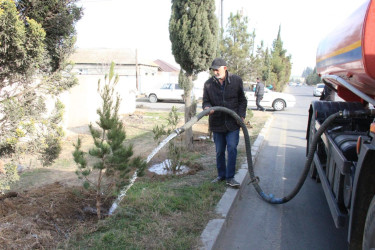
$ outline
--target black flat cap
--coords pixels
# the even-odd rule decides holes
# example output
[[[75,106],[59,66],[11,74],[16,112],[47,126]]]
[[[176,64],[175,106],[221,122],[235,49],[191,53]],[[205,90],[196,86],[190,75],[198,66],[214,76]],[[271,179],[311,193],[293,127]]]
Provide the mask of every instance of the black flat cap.
[[[212,63],[211,67],[208,69],[212,70],[210,69],[214,69],[216,70],[222,66],[227,66],[225,60],[224,60],[221,58],[215,58]]]

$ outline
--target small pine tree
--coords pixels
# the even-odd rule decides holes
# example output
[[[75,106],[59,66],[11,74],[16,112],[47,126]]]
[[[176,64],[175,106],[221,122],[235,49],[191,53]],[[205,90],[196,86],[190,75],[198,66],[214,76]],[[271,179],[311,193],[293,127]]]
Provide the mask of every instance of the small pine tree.
[[[93,188],[96,192],[96,203],[97,215],[100,220],[101,216],[101,202],[103,197],[107,197],[116,193],[122,188],[129,183],[129,172],[133,169],[138,169],[138,175],[142,175],[147,164],[138,157],[131,159],[133,152],[132,145],[127,146],[123,145],[126,137],[122,122],[118,115],[120,102],[120,98],[117,94],[115,101],[113,101],[114,93],[114,88],[120,78],[114,74],[114,62],[111,63],[109,74],[105,76],[105,85],[101,88],[99,79],[98,90],[103,102],[101,107],[97,111],[100,120],[96,122],[99,128],[95,128],[91,123],[89,126],[90,132],[94,141],[94,147],[89,150],[88,154],[97,160],[89,167],[86,157],[86,153],[81,150],[81,140],[78,138],[73,154],[74,160],[78,166],[76,173],[80,179],[84,179],[84,188]],[[97,173],[96,182],[92,181],[89,177],[93,172]]]

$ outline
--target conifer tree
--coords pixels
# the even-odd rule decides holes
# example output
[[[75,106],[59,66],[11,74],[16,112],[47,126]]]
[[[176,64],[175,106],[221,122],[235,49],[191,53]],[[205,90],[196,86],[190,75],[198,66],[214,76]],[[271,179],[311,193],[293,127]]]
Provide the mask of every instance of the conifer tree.
[[[306,83],[306,84],[311,85],[312,85],[322,82],[321,77],[317,74],[316,67],[314,67],[314,69],[307,75],[305,79]]]
[[[98,83],[98,91],[102,99],[102,106],[97,111],[100,120],[96,122],[98,129],[91,124],[89,126],[90,132],[94,142],[94,147],[89,150],[88,154],[97,160],[93,164],[88,166],[87,154],[81,150],[81,140],[78,138],[73,154],[74,160],[78,166],[76,173],[80,179],[84,179],[84,188],[93,188],[96,192],[96,203],[97,215],[100,220],[101,216],[101,210],[102,198],[116,193],[129,182],[129,172],[133,169],[138,169],[138,175],[142,175],[147,164],[138,157],[132,159],[133,151],[132,145],[124,145],[126,134],[121,120],[118,113],[120,104],[120,98],[118,94],[114,100],[114,88],[119,79],[118,75],[114,73],[114,62],[110,67],[109,74],[105,76],[105,83],[102,89],[100,86],[100,79]],[[96,181],[89,177],[94,171],[97,175]]]
[[[254,82],[255,82],[256,78],[262,76],[262,79],[263,77],[263,73],[266,66],[265,67],[266,61],[266,52],[264,49],[264,43],[262,40],[259,46],[258,46],[255,54],[252,58],[252,63],[251,67],[252,69],[251,76],[250,80]],[[261,80],[265,81],[264,80],[264,79]]]
[[[191,96],[191,91],[193,87],[192,81],[194,76],[203,71],[207,70],[214,57],[216,56],[218,36],[218,23],[215,14],[215,0],[172,0],[172,11],[169,24],[170,39],[172,44],[172,52],[176,61],[181,67],[188,80],[187,83],[181,84],[184,89],[185,109],[185,122],[189,121],[193,112],[193,104]],[[188,150],[193,148],[192,140],[193,136],[191,128],[185,132],[185,142]]]
[[[290,77],[291,71],[291,55],[287,56],[286,54],[287,50],[283,48],[283,43],[281,39],[281,26],[279,26],[278,34],[276,39],[273,41],[273,45],[271,53],[271,70],[270,79],[273,84],[274,82],[274,88],[278,91],[282,90],[283,86],[287,83]]]
[[[251,67],[252,61],[252,54],[254,43],[255,35],[255,31],[251,32],[253,33],[248,32],[248,18],[244,16],[237,12],[237,14],[231,13],[229,18],[226,32],[224,37],[220,45],[220,50],[222,58],[225,59],[229,67],[231,73],[239,75],[244,81],[249,81],[251,73],[253,67]]]
[[[0,172],[0,186],[9,187],[9,181],[18,179],[10,173],[18,174],[14,170],[19,157],[23,154],[30,154],[38,156],[43,165],[49,165],[57,158],[61,149],[60,143],[63,133],[60,123],[63,115],[63,104],[56,99],[55,110],[49,114],[45,102],[47,97],[54,96],[68,89],[77,82],[73,75],[65,68],[65,60],[72,53],[75,32],[74,25],[81,18],[82,10],[75,5],[76,0],[48,1],[16,0],[0,0],[0,157],[5,167]],[[57,34],[49,31],[54,30]],[[52,65],[59,65],[57,68]],[[0,192],[4,189],[0,187]]]

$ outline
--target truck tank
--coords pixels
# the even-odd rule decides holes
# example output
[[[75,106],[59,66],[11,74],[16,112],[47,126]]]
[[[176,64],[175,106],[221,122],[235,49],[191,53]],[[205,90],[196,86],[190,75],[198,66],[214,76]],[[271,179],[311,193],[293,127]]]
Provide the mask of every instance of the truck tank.
[[[347,101],[362,101],[362,98],[360,98],[338,81],[332,78],[325,78],[324,75],[335,75],[345,80],[356,89],[366,94],[373,99],[375,95],[375,1],[369,0],[362,4],[359,8],[340,25],[324,39],[320,43],[317,50],[316,63],[317,73],[323,77],[324,82],[329,84],[335,88],[340,97]]]

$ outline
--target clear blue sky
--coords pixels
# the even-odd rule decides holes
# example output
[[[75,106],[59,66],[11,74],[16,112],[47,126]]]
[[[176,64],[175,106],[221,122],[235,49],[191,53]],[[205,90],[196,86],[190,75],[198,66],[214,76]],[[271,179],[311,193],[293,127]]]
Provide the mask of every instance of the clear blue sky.
[[[249,20],[249,31],[256,30],[256,44],[263,40],[266,46],[271,47],[273,41],[276,37],[279,25],[281,25],[281,37],[284,43],[284,47],[292,57],[292,75],[300,75],[305,67],[315,67],[315,53],[320,40],[344,19],[363,3],[368,0],[316,0],[312,1],[302,0],[223,0],[224,26],[225,26],[230,13],[242,10]],[[171,52],[171,45],[168,27],[171,9],[171,0],[81,0],[80,4],[84,7],[84,15],[77,25],[77,47],[86,48],[138,48],[141,55],[149,57],[152,61],[159,58],[175,65],[174,57]],[[216,0],[216,11],[219,21],[220,15],[219,11],[221,0]]]

